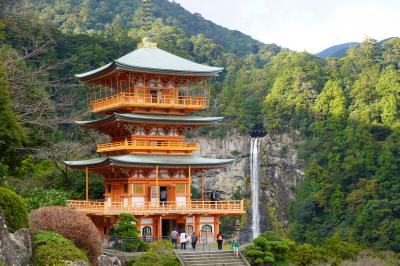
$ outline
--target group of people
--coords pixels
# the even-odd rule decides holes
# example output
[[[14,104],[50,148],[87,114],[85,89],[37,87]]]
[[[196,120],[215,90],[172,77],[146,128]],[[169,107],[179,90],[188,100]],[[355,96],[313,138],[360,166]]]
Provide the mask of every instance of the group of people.
[[[178,239],[178,235],[179,237],[179,242],[181,246],[181,249],[186,249],[186,244],[190,242],[193,250],[195,250],[197,242],[198,242],[198,237],[194,231],[191,236],[187,235],[184,230],[179,234],[179,233],[176,228],[171,232],[171,239],[172,243],[175,247],[175,249],[177,249]],[[231,244],[231,248],[236,256],[239,256],[239,244],[237,238],[238,237],[234,237]],[[217,233],[217,238],[218,250],[222,250],[223,240],[224,242],[224,237],[222,233]]]
[[[198,238],[195,232],[192,233],[192,236],[187,235],[184,231],[180,233],[180,236],[176,228],[171,232],[171,239],[172,243],[175,247],[176,250],[177,248],[178,237],[179,235],[179,240],[181,247],[181,249],[186,249],[186,245],[189,241],[191,243],[193,251],[194,250],[195,250],[197,242],[198,242]]]

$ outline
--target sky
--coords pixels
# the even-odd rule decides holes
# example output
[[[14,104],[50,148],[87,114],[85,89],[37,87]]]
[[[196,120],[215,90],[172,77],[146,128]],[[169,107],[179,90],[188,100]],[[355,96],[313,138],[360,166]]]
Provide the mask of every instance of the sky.
[[[283,47],[298,51],[305,51],[316,53],[333,45],[348,42],[359,42],[368,37],[380,40],[393,36],[400,37],[400,0],[170,0],[176,2],[192,13],[198,12],[205,18],[227,28],[241,31],[265,43],[275,43]]]

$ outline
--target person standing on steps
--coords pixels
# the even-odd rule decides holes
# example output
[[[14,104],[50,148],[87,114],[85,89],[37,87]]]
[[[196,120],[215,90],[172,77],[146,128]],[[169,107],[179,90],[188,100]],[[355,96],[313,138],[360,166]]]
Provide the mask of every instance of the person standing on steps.
[[[198,238],[195,232],[194,231],[191,237],[191,243],[193,251],[195,250],[198,239]]]
[[[237,238],[238,237],[234,237],[234,239],[232,241],[231,248],[233,251],[235,256],[238,257],[239,257],[239,244]]]
[[[180,235],[180,239],[181,249],[186,249],[186,244],[187,240],[185,231],[182,231]]]
[[[176,228],[174,228],[174,229],[171,233],[171,241],[175,248],[176,250],[177,248],[177,239],[179,234]]]
[[[218,250],[222,250],[223,238],[222,232],[221,234],[220,231],[217,235],[217,238]]]

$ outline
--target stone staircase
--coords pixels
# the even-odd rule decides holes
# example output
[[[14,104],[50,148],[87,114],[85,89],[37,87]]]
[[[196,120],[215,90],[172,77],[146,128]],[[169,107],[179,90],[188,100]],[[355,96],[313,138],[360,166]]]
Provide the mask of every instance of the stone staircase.
[[[232,251],[217,251],[203,252],[185,251],[183,252],[176,252],[177,257],[183,266],[250,266],[248,262],[241,256],[235,257]]]

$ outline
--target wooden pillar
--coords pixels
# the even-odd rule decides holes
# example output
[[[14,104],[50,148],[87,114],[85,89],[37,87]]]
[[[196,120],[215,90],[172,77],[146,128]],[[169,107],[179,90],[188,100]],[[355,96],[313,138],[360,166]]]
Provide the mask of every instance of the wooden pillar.
[[[189,166],[188,171],[188,190],[189,200],[188,200],[190,203],[191,199],[191,166]]]
[[[219,216],[214,216],[214,230],[213,235],[215,240],[216,238],[216,236],[219,232]]]
[[[162,216],[159,217],[158,232],[159,240],[162,240]]]
[[[202,196],[202,201],[204,201],[204,171],[202,171],[202,191],[201,198]]]
[[[159,167],[157,164],[156,169],[156,206],[158,206],[159,198],[159,189],[158,184],[159,186],[158,181],[159,171]]]
[[[86,167],[85,171],[86,169],[86,202],[88,202],[88,167]]]

